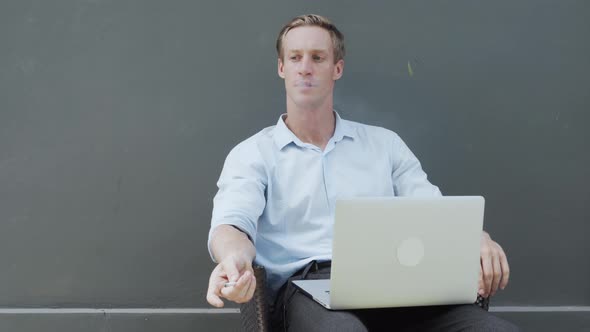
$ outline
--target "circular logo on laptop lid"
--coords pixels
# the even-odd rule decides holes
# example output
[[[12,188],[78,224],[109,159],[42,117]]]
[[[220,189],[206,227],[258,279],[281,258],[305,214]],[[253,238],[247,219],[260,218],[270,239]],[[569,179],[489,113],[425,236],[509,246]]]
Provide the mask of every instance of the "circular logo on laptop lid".
[[[400,264],[404,266],[412,267],[418,265],[422,260],[424,256],[424,246],[422,240],[416,237],[411,237],[406,239],[401,242],[397,249],[397,257]]]

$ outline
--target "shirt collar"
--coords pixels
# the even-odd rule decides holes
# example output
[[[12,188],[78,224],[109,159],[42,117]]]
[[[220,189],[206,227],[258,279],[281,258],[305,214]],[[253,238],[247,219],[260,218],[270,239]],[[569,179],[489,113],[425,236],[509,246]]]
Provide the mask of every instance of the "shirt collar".
[[[341,141],[344,137],[348,137],[353,139],[353,141],[356,137],[356,132],[355,128],[351,126],[349,122],[342,119],[338,113],[337,111],[334,111],[336,118],[336,126],[335,131],[333,137],[334,142],[336,142]]]
[[[273,138],[276,145],[280,150],[289,144],[293,142],[301,146],[305,144],[286,126],[284,120],[284,116],[286,116],[286,112],[279,117],[274,132]],[[354,128],[346,121],[341,118],[338,112],[334,111],[336,119],[335,130],[332,139],[335,142],[341,141],[344,137],[348,137],[353,139],[356,138],[356,132]]]

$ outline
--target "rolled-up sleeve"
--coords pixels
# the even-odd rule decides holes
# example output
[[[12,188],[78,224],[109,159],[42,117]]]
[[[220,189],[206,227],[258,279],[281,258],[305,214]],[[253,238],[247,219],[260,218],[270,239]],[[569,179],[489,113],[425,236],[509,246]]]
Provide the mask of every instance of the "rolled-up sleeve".
[[[430,183],[425,172],[424,172],[418,159],[398,135],[394,133],[392,150],[392,180],[394,191],[396,196],[442,196],[438,187]]]
[[[218,191],[214,198],[211,225],[208,237],[208,247],[211,258],[215,261],[211,252],[211,240],[214,229],[220,225],[233,225],[248,235],[251,240],[255,245],[258,219],[263,212],[266,204],[265,193],[267,178],[263,161],[255,144],[251,141],[247,140],[234,148],[227,156],[219,179],[217,183]]]

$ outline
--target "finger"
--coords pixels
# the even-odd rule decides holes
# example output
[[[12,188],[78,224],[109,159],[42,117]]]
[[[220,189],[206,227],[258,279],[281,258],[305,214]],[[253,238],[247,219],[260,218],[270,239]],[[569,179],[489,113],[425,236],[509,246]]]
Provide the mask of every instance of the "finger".
[[[220,285],[215,282],[214,280],[210,280],[206,298],[209,304],[210,304],[216,307],[220,308],[224,306],[224,304],[219,295],[220,295]],[[213,275],[212,278],[210,279],[213,279]]]
[[[243,275],[238,278],[234,286],[226,287],[221,288],[221,296],[235,302],[239,301],[242,294],[244,294],[247,290],[248,275],[250,275],[250,271],[246,271]]]
[[[500,261],[502,272],[502,280],[500,286],[500,287],[503,291],[507,285],[509,281],[510,273],[510,268],[508,263],[507,258],[503,250],[502,249],[500,257]]]
[[[215,295],[213,292],[209,291],[208,292],[206,298],[208,303],[215,307],[220,308],[224,307],[224,303],[219,296]]]
[[[484,288],[483,273],[481,263],[480,265],[478,285],[478,294],[482,296],[484,295]]]
[[[256,285],[257,285],[255,276],[253,275],[251,278],[250,288],[249,289],[245,297],[245,302],[247,302],[251,300],[253,296],[256,289]]]
[[[493,275],[493,279],[491,287],[491,291],[490,295],[493,296],[496,292],[498,288],[502,274],[500,263],[500,261],[498,255],[494,255],[492,259]]]
[[[491,259],[489,255],[483,255],[482,258],[482,269],[483,273],[484,289],[484,294],[481,296],[488,297],[493,279],[493,269]]]
[[[250,299],[245,299],[249,290],[251,286],[252,281],[254,278],[254,270],[253,272],[251,261],[247,261],[245,265],[246,265],[238,282],[238,286],[242,286],[241,291],[238,295],[237,301],[241,303],[246,302]]]
[[[248,292],[250,287],[251,287],[252,278],[252,274],[250,271],[246,271],[242,276],[244,285],[241,292],[240,293],[240,297],[241,301],[245,297]]]
[[[249,275],[245,285],[244,286],[242,291],[240,294],[238,301],[238,303],[244,303],[249,301],[248,293],[249,293],[253,283],[254,277],[251,275]]]
[[[225,272],[227,275],[228,280],[231,282],[237,282],[240,276],[240,273],[238,267],[235,262],[235,261],[231,260],[221,263],[223,264],[223,268]]]
[[[209,279],[209,283],[206,297],[208,302],[212,305],[216,307],[223,307],[224,304],[220,297],[221,295],[220,291],[226,279],[225,274],[221,265],[222,264],[218,264],[213,270]]]
[[[248,290],[249,284],[249,279],[251,275],[252,274],[248,271],[247,271],[242,274],[233,287],[229,287],[228,294],[230,294],[232,301],[239,303],[241,302],[241,300],[244,296]]]

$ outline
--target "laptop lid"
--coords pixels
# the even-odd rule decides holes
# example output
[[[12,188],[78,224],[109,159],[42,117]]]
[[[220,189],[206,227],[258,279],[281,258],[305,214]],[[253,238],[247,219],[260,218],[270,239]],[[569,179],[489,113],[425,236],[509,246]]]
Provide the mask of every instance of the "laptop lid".
[[[336,202],[330,289],[330,308],[335,309],[349,309],[471,303],[476,300],[480,265],[480,240],[483,223],[484,207],[484,198],[479,196],[418,197],[359,198],[340,200]]]

